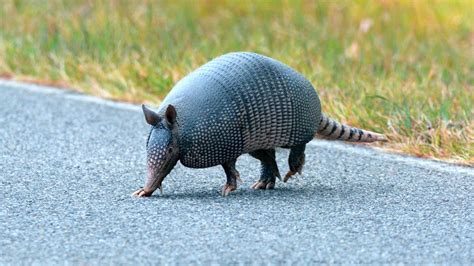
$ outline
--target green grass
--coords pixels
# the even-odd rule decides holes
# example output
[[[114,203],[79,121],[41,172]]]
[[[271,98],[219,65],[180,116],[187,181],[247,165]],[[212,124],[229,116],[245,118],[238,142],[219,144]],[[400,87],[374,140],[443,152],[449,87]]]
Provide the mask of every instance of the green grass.
[[[64,84],[86,93],[125,101],[159,103],[176,82],[196,67],[217,56],[230,51],[246,50],[266,54],[288,64],[304,74],[318,90],[322,101],[323,111],[340,121],[387,134],[391,141],[383,148],[424,156],[474,165],[474,16],[474,4],[471,0],[459,1],[319,1],[251,1],[90,1],[60,0],[40,1],[3,0],[0,6],[0,76],[45,83]]]

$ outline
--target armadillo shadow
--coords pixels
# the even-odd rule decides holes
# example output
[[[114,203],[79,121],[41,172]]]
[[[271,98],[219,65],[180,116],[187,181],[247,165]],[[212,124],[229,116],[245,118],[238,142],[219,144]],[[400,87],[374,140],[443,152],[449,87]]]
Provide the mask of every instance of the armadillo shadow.
[[[243,187],[233,192],[228,197],[222,197],[219,190],[215,189],[197,190],[193,191],[179,192],[175,191],[168,194],[160,195],[161,194],[153,195],[148,199],[153,200],[168,200],[189,199],[200,200],[198,199],[207,200],[241,200],[266,199],[270,198],[280,200],[284,200],[289,198],[294,199],[299,199],[306,198],[309,196],[319,198],[330,198],[339,197],[343,195],[347,196],[350,193],[360,193],[351,188],[341,190],[341,189],[336,190],[336,189],[326,186],[312,185],[314,186],[302,187],[292,187],[288,186],[284,187],[278,187],[272,190],[254,190],[250,188]]]

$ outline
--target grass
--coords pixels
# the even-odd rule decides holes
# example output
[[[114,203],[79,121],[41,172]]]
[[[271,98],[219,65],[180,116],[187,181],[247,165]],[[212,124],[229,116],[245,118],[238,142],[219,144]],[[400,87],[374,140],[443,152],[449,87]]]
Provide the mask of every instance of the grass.
[[[192,70],[214,57],[230,51],[244,50],[262,53],[284,62],[304,74],[318,90],[323,104],[323,111],[342,122],[387,134],[391,140],[384,148],[425,157],[436,158],[474,166],[474,18],[474,4],[470,0],[460,1],[388,1],[274,1],[96,1],[60,0],[40,1],[3,0],[0,6],[0,75],[7,78],[65,85],[90,94],[125,101],[159,103],[176,82]]]

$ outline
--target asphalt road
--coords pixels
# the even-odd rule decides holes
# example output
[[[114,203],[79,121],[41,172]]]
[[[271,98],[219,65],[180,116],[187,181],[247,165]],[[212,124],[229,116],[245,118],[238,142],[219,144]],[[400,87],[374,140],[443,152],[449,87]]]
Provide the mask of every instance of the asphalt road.
[[[137,106],[113,103],[61,90],[23,86],[16,83],[0,81],[0,264],[39,263],[169,263],[288,263],[306,264],[313,263],[474,263],[474,169],[389,154],[371,149],[326,141],[312,142],[307,149],[307,163],[303,175],[286,184],[278,182],[274,191],[254,191],[248,187],[258,178],[258,161],[242,155],[237,166],[245,183],[227,199],[220,196],[219,191],[226,179],[221,167],[198,170],[178,166],[164,182],[165,195],[138,199],[131,197],[131,193],[144,184],[145,172],[145,144],[148,128]],[[286,151],[278,151],[280,172],[287,172]]]

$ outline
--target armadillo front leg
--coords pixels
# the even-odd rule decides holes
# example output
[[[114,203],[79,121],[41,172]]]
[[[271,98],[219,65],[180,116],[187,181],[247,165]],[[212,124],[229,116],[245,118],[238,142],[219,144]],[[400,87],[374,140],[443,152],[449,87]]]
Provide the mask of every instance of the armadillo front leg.
[[[268,149],[266,150],[259,150],[249,153],[253,157],[261,161],[261,171],[260,180],[254,183],[250,188],[257,189],[273,189],[276,181],[276,177],[281,178],[280,175],[277,164],[275,160],[275,149]]]
[[[237,180],[241,181],[239,172],[235,169],[236,160],[232,160],[234,161],[230,161],[223,164],[222,165],[226,174],[227,180],[226,184],[223,187],[221,192],[222,196],[226,196],[232,191],[236,190],[237,186]]]
[[[301,145],[300,145],[292,147],[290,151],[289,159],[288,159],[290,171],[286,174],[283,180],[285,182],[287,182],[290,177],[297,173],[301,174],[302,173],[302,169],[305,162],[305,144]]]

